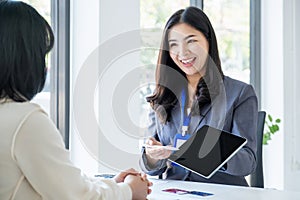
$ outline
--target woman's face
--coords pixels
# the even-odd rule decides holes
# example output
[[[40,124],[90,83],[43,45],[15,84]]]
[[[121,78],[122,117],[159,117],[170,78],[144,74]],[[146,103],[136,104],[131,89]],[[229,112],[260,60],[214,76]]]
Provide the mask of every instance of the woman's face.
[[[207,59],[209,48],[209,44],[206,38],[201,32],[189,25],[184,23],[180,23],[172,27],[168,35],[169,53],[172,59],[184,73],[188,76],[197,76],[202,77],[205,73],[205,64]]]

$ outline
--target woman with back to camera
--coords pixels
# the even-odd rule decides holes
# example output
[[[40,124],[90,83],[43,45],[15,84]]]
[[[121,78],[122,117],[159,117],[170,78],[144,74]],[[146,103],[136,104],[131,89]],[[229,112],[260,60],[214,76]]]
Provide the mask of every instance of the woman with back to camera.
[[[23,199],[27,200],[36,199],[80,200],[103,199],[109,200],[116,199],[145,199],[151,191],[148,187],[152,185],[145,176],[132,169],[120,173],[113,179],[93,179],[82,175],[80,170],[71,163],[69,156],[69,152],[65,150],[62,138],[54,124],[39,106],[29,102],[33,97],[43,89],[46,77],[45,55],[52,49],[54,41],[53,33],[49,25],[38,13],[34,8],[22,2],[0,0],[0,112],[0,137],[0,199]]]
[[[210,21],[203,11],[195,7],[188,7],[173,14],[167,22],[165,27],[156,70],[156,87],[152,96],[146,97],[152,108],[150,115],[149,134],[153,135],[146,141],[147,145],[142,154],[140,165],[143,171],[151,175],[160,175],[166,171],[166,179],[171,179],[248,186],[244,177],[253,172],[256,166],[256,135],[258,107],[256,94],[252,86],[224,75],[221,66],[215,33]],[[247,144],[210,178],[206,179],[177,165],[170,164],[167,160],[172,151],[161,148],[151,148],[151,145],[173,145],[175,136],[180,134],[184,137],[195,133],[205,124],[247,138]]]

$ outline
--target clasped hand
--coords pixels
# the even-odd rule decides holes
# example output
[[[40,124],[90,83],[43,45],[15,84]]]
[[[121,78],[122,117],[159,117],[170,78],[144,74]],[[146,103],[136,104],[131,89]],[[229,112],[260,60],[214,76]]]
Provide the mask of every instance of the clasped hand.
[[[129,169],[120,173],[114,177],[115,181],[118,183],[122,182],[127,183],[130,187],[132,191],[132,199],[135,200],[145,200],[147,196],[147,195],[151,193],[151,189],[148,187],[150,187],[154,184],[147,179],[147,175],[139,172],[134,169],[130,168],[132,169]]]

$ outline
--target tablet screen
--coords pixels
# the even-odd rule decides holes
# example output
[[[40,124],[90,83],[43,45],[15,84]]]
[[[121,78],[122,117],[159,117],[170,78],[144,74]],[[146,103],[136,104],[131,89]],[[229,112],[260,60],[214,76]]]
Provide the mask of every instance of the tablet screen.
[[[209,178],[219,169],[240,149],[246,144],[247,140],[239,136],[205,125],[201,128],[194,134],[180,147],[178,151],[174,152],[169,158],[170,161],[175,163],[187,169],[192,171],[197,174],[206,178]]]

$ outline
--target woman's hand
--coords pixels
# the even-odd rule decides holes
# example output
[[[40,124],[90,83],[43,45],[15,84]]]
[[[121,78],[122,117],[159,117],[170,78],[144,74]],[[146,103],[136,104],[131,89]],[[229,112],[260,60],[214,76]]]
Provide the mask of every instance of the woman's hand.
[[[121,172],[114,177],[114,180],[118,183],[122,182],[127,183],[130,187],[132,191],[133,200],[142,200],[146,199],[147,195],[151,193],[151,189],[148,187],[150,187],[154,184],[147,179],[147,175],[143,173],[141,173],[132,168],[131,168]]]
[[[121,172],[114,177],[114,179],[117,183],[124,182],[124,181],[126,177],[126,176],[131,175],[137,175],[141,176],[141,173],[132,168],[128,169],[124,171]]]
[[[150,162],[152,164],[156,163],[159,160],[168,158],[172,153],[172,151],[164,148],[162,148],[158,147],[163,145],[162,144],[156,140],[154,139],[156,138],[150,137],[152,138],[148,138],[146,142],[146,154],[147,158]],[[152,146],[154,147],[151,147]]]
[[[147,178],[145,174],[141,175],[130,175],[126,176],[125,180],[123,181],[126,183],[131,187],[132,193],[132,199],[135,200],[145,200],[147,196],[147,195],[151,193],[151,189],[148,187],[151,187],[153,184]]]

